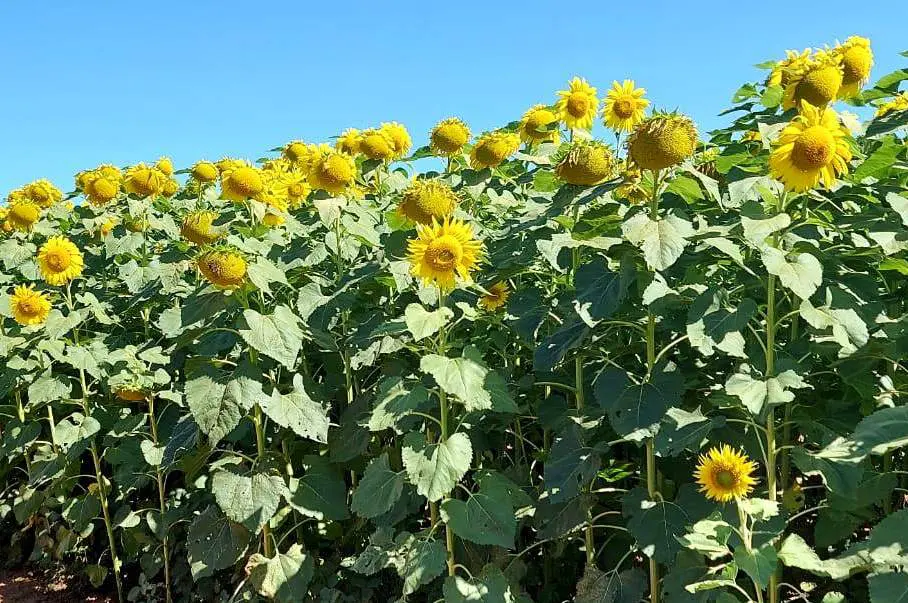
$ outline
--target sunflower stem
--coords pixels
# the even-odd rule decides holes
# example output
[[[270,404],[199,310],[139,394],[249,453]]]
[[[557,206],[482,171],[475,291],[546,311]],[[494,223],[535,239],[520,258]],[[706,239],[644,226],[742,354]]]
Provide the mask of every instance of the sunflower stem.
[[[263,414],[260,404],[255,403],[253,411],[253,421],[256,435],[257,453],[257,462],[261,462],[264,458],[265,454],[265,440]],[[271,529],[269,523],[265,522],[262,529],[262,539],[264,555],[270,559],[273,555],[273,543],[271,533]]]
[[[162,539],[163,555],[165,578],[165,593],[166,603],[172,603],[170,554],[169,547],[169,527],[167,524],[166,515],[165,480],[160,465],[155,467],[157,488],[158,492],[161,528],[162,532]],[[154,399],[154,393],[148,397],[148,413],[150,429],[153,443],[157,447],[159,443],[158,428],[155,412]]]

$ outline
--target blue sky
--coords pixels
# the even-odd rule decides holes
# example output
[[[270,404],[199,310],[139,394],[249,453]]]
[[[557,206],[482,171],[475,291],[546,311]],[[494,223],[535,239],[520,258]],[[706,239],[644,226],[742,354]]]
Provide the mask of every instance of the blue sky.
[[[550,103],[573,75],[582,75],[603,92],[615,79],[634,78],[656,106],[690,113],[703,130],[725,123],[717,116],[740,83],[762,76],[753,64],[784,55],[784,49],[824,45],[857,33],[871,38],[877,59],[874,77],[908,64],[898,53],[908,47],[904,31],[904,0],[799,2],[770,0],[739,5],[729,2],[616,2],[572,0],[568,2],[418,2],[192,1],[118,2],[51,0],[42,3],[2,2],[0,14],[0,194],[35,178],[48,177],[65,191],[72,190],[72,173],[105,162],[123,165],[170,154],[178,167],[228,154],[253,159],[288,140],[323,141],[349,126],[364,127],[392,120],[404,122],[420,145],[435,121],[456,114],[478,132],[515,120],[533,103]]]

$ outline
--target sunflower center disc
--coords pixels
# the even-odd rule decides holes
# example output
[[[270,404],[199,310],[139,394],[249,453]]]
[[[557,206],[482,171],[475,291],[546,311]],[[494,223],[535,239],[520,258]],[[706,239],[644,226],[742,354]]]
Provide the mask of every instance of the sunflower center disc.
[[[575,93],[570,96],[567,103],[568,112],[575,117],[582,117],[588,112],[589,102],[585,95]]]
[[[437,270],[444,271],[448,271],[452,270],[461,257],[461,248],[459,243],[452,237],[445,236],[431,243],[427,251],[427,258],[432,267]]]
[[[800,170],[815,170],[827,166],[835,146],[835,141],[831,133],[825,128],[821,126],[814,126],[804,131],[794,143],[794,147],[792,151],[792,161]]]
[[[616,101],[614,105],[614,109],[615,114],[622,118],[626,119],[632,116],[634,108],[630,100],[626,99],[621,99]]]
[[[727,489],[733,487],[736,482],[735,474],[730,471],[725,469],[721,469],[714,474],[715,481],[720,486]]]
[[[59,271],[65,269],[68,265],[66,258],[59,254],[49,254],[46,259],[47,264],[54,270]]]

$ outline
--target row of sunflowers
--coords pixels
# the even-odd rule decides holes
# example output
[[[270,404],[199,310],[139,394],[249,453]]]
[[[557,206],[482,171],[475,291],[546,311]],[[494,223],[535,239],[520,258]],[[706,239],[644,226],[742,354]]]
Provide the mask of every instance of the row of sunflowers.
[[[123,168],[106,164],[76,174],[72,194],[40,179],[9,192],[0,217],[0,547],[8,563],[64,564],[125,601],[368,601],[673,603],[809,601],[895,603],[908,591],[907,445],[908,441],[908,169],[906,68],[869,83],[874,59],[868,39],[853,37],[833,47],[810,49],[764,64],[768,75],[735,91],[729,126],[703,135],[686,115],[656,110],[633,80],[615,81],[604,97],[582,77],[502,128],[476,136],[459,117],[440,120],[420,148],[400,122],[344,131],[328,145],[292,140],[256,162],[226,158],[177,169],[167,157]],[[597,119],[615,136],[614,146],[592,135]],[[867,121],[835,104],[863,108]]]

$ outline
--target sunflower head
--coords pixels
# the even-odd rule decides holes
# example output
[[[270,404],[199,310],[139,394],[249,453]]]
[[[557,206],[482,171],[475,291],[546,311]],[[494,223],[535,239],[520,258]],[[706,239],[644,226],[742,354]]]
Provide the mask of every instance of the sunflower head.
[[[135,195],[142,198],[158,195],[162,193],[168,178],[162,171],[155,167],[149,167],[141,163],[128,168],[125,178],[125,188],[127,193]]]
[[[659,170],[673,167],[693,155],[697,142],[697,130],[692,120],[681,114],[671,113],[669,114],[656,114],[644,120],[635,127],[628,140],[628,152],[630,157],[640,169]]]
[[[41,208],[39,204],[27,198],[21,198],[9,205],[6,220],[14,229],[22,231],[29,231],[41,217]]]
[[[180,188],[180,184],[176,179],[172,178],[168,178],[165,182],[164,186],[162,190],[162,195],[169,198],[176,194]]]
[[[778,62],[774,65],[770,74],[766,81],[766,86],[779,86],[786,87],[790,81],[793,73],[797,73],[801,67],[808,62],[810,55],[810,49],[806,49],[800,52],[791,50],[786,50],[786,58]]]
[[[858,36],[853,36],[848,38],[846,42],[836,47],[833,52],[840,56],[843,77],[841,87],[839,91],[839,98],[851,98],[857,95],[869,78],[873,63],[873,54],[869,39]]]
[[[470,163],[472,168],[479,170],[486,168],[496,167],[517,151],[520,145],[520,138],[516,133],[502,131],[484,133],[475,144],[470,153]]]
[[[84,189],[84,193],[91,204],[96,207],[103,206],[115,199],[120,191],[120,184],[119,180],[113,180],[103,176],[99,172],[95,171],[90,179],[88,179]]]
[[[62,192],[48,180],[44,179],[40,179],[30,183],[23,188],[23,192],[24,196],[38,205],[43,208],[48,208],[62,199]]]
[[[612,88],[607,93],[602,113],[603,120],[606,126],[618,132],[629,132],[644,119],[645,110],[650,102],[644,97],[645,89],[641,88],[636,88],[633,80],[624,80],[623,83],[613,82]]]
[[[339,151],[354,156],[359,153],[360,139],[360,131],[355,128],[346,128],[337,138],[335,142],[335,148]]]
[[[395,157],[396,152],[395,147],[395,142],[384,129],[368,129],[361,133],[359,151],[369,159],[387,161]]]
[[[558,117],[551,107],[541,104],[537,104],[527,110],[523,115],[519,123],[518,130],[521,140],[528,143],[543,142],[552,142],[557,143],[560,139],[560,134],[558,130]]]
[[[449,291],[455,288],[458,276],[463,282],[472,282],[471,272],[476,269],[483,255],[483,244],[474,238],[472,228],[464,222],[454,219],[446,218],[442,223],[435,221],[430,225],[417,225],[417,237],[408,241],[408,257],[413,275],[419,278],[426,284],[434,283],[443,291]]]
[[[694,166],[702,173],[712,178],[717,178],[719,174],[716,162],[719,155],[719,151],[718,147],[710,147],[694,155],[693,160]]]
[[[227,171],[223,171],[221,177],[221,183],[222,197],[229,200],[237,202],[242,202],[251,198],[255,198],[263,191],[264,185],[262,170],[246,164]]]
[[[218,218],[218,214],[212,211],[197,211],[187,215],[183,220],[180,233],[183,238],[197,245],[203,246],[213,243],[221,237],[222,233],[220,230],[213,227],[213,223]]]
[[[598,111],[599,102],[596,88],[589,85],[584,78],[574,77],[571,81],[567,90],[558,91],[559,98],[556,104],[556,110],[561,120],[569,129],[583,129],[588,130],[592,128],[593,121]]]
[[[246,167],[250,164],[243,160],[234,158],[225,157],[215,163],[220,175],[222,175],[228,172],[241,167]]]
[[[393,159],[400,159],[408,154],[412,146],[412,139],[405,126],[396,122],[381,123],[380,129],[392,140],[394,150],[393,155]]]
[[[173,163],[169,157],[160,157],[154,167],[161,171],[165,176],[169,177],[173,175],[174,171]]]
[[[308,146],[304,141],[296,140],[288,143],[281,149],[282,155],[290,161],[296,163],[303,162],[308,156],[309,151]]]
[[[430,143],[430,148],[434,154],[441,156],[450,157],[456,156],[462,153],[464,147],[471,137],[471,133],[467,125],[461,119],[452,117],[439,122],[434,126],[429,135]]]
[[[822,107],[835,100],[843,83],[842,58],[838,53],[823,50],[819,50],[810,58],[791,71],[791,77],[785,89],[783,97],[783,109],[790,109],[799,105],[801,101],[806,101],[815,106]]]
[[[246,261],[238,252],[227,249],[216,249],[202,253],[197,259],[197,265],[201,273],[209,282],[217,287],[225,289],[235,289],[243,285],[246,281],[247,265]]]
[[[20,285],[15,287],[13,293],[10,297],[10,308],[14,318],[20,325],[34,325],[44,323],[51,309],[51,303],[48,297],[44,293],[35,291],[33,286]]]
[[[292,173],[282,174],[281,179],[286,189],[286,194],[290,207],[297,207],[303,203],[311,192],[312,188],[304,174],[296,172]]]
[[[118,387],[114,392],[117,398],[122,401],[131,402],[138,402],[146,400],[149,394],[143,390],[138,388],[124,385],[125,386]]]
[[[117,221],[113,218],[108,218],[99,228],[99,233],[102,238],[107,237],[113,230],[117,223]]]
[[[774,143],[770,158],[770,170],[773,176],[782,182],[787,190],[802,191],[817,187],[821,183],[826,187],[830,187],[839,175],[847,171],[851,156],[847,129],[840,124],[838,116],[834,110],[815,107],[806,102],[802,102],[799,115],[786,126]]]
[[[877,108],[875,115],[877,118],[882,117],[891,112],[896,111],[904,111],[908,110],[908,90],[897,95],[890,100],[882,103]]]
[[[449,186],[439,179],[418,179],[413,181],[403,193],[398,208],[399,213],[417,223],[425,225],[431,224],[433,220],[442,220],[452,214],[459,201],[457,195]]]
[[[285,223],[286,219],[282,214],[270,211],[269,211],[263,216],[262,223],[270,228],[276,227],[281,225]]]
[[[602,142],[593,140],[577,140],[569,144],[567,150],[559,153],[560,159],[555,168],[556,175],[562,180],[570,184],[584,186],[592,186],[600,183],[612,176],[615,170],[615,159],[610,147]]]
[[[137,216],[127,215],[124,220],[124,226],[129,231],[135,233],[145,232],[148,228],[150,224],[147,218],[143,216]]]
[[[218,168],[214,163],[207,161],[198,161],[191,167],[191,177],[196,181],[200,183],[209,183],[213,182],[218,178],[219,172]]]
[[[742,451],[736,451],[727,444],[720,447],[713,447],[706,454],[699,457],[699,462],[694,474],[701,491],[710,499],[724,503],[747,497],[753,489],[757,481],[753,476],[757,464],[750,460]]]
[[[56,286],[64,285],[81,274],[84,267],[84,260],[82,254],[73,242],[63,236],[56,236],[47,240],[38,251],[38,263],[43,278],[48,284]]]
[[[487,311],[492,312],[497,310],[505,305],[510,295],[510,289],[505,281],[500,281],[495,283],[487,288],[487,293],[481,297],[478,302],[481,307]]]
[[[355,182],[357,173],[355,160],[349,155],[329,148],[328,152],[320,155],[310,168],[308,180],[312,187],[321,190],[334,194],[339,194],[348,190]]]

